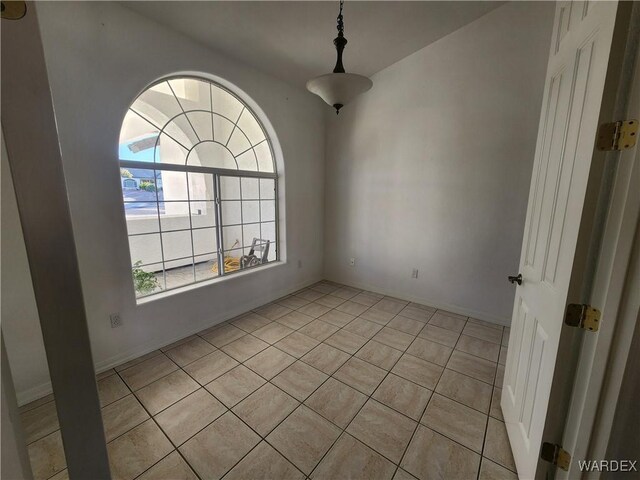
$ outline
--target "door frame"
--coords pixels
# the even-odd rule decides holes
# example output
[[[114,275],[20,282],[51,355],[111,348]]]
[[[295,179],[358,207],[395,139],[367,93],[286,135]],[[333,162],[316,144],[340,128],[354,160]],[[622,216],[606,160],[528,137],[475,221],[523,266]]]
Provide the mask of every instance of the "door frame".
[[[35,2],[27,2],[25,15],[19,20],[2,19],[1,40],[2,65],[10,74],[2,77],[1,121],[5,146],[16,197],[51,380],[69,477],[73,479],[109,480],[111,476],[84,302],[55,115]]]

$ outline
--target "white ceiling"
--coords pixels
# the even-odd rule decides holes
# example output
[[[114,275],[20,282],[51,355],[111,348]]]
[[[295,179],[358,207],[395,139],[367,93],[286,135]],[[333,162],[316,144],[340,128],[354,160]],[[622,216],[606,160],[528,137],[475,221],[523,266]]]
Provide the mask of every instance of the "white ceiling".
[[[332,41],[336,34],[337,1],[124,1],[123,5],[220,52],[297,86],[303,87],[309,78],[332,71],[335,61],[335,51]],[[345,50],[344,63],[346,71],[369,76],[473,21],[504,3],[496,1],[346,1],[344,8],[345,36],[349,42]]]

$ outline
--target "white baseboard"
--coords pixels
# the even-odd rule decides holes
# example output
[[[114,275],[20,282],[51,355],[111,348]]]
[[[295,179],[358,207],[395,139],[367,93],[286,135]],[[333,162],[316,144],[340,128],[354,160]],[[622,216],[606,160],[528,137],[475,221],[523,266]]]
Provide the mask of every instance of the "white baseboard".
[[[323,277],[319,275],[317,279],[305,281],[264,297],[260,297],[250,302],[244,302],[242,307],[231,308],[221,314],[215,322],[207,321],[199,323],[187,331],[177,332],[167,340],[157,340],[139,346],[134,349],[121,354],[110,357],[96,364],[95,369],[98,374],[158,349],[208,328],[248,312],[253,309],[321,281]],[[44,383],[16,393],[17,403],[22,406],[52,393],[51,381]]]
[[[390,296],[448,311],[465,316],[474,318],[507,327],[511,325],[511,319],[494,315],[489,313],[456,305],[443,303],[432,299],[423,298],[407,294],[403,292],[386,289],[373,285],[355,282],[346,281],[338,278],[332,278],[328,275],[324,275],[327,280],[332,281],[356,288]]]

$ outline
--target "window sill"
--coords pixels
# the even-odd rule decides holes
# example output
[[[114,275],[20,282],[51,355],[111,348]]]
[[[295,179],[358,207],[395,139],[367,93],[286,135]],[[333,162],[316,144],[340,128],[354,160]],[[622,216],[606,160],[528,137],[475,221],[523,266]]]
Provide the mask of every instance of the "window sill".
[[[172,289],[168,291],[159,292],[151,295],[136,299],[136,303],[138,306],[186,292],[239,278],[242,278],[249,275],[253,275],[259,272],[265,271],[284,266],[288,262],[280,260],[276,260],[262,267],[234,273],[229,275],[216,278]]]

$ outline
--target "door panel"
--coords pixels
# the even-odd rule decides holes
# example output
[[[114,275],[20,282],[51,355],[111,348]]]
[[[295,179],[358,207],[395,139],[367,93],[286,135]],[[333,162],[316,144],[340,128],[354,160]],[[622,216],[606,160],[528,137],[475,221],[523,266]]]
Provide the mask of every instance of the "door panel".
[[[557,6],[533,171],[520,267],[523,278],[522,286],[517,285],[512,324],[512,341],[508,351],[504,386],[501,404],[517,468],[521,478],[531,478],[535,476],[568,292],[597,127],[617,8],[617,2],[559,2]]]

